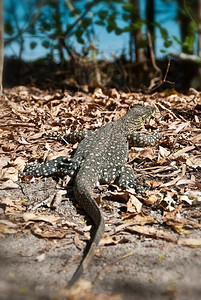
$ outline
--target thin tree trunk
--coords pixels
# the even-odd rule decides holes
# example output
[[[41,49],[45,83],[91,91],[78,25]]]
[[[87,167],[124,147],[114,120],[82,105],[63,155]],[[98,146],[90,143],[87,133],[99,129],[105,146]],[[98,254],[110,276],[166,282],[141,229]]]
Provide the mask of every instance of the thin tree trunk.
[[[194,22],[194,16],[192,15],[193,9],[193,8],[197,6],[197,0],[192,1],[186,0],[178,0],[179,9],[178,14],[178,20],[180,24],[181,37],[182,45],[182,52],[189,54],[193,54],[193,50],[189,50],[187,46],[185,45],[186,37],[192,34],[189,24],[193,19]]]
[[[201,57],[201,0],[198,0],[198,55],[200,59]],[[198,69],[199,84],[200,86],[201,78],[201,64],[200,62]]]
[[[140,63],[145,61],[146,59],[145,48],[142,47],[143,36],[142,29],[138,29],[140,30],[133,30],[131,33],[131,43],[132,43],[134,39],[135,47],[135,59],[136,63]],[[129,1],[133,4],[134,10],[131,17],[131,22],[134,23],[140,19],[139,4],[139,0],[131,0]],[[132,48],[130,52],[132,52]]]
[[[152,41],[152,44],[154,52],[155,54],[155,35],[154,24],[154,20],[155,14],[154,16],[155,10],[155,0],[147,0],[146,3],[146,13],[147,27],[147,31],[150,33]],[[149,46],[147,51],[148,53],[148,57],[150,58],[151,56]]]
[[[198,55],[201,59],[201,0],[199,0],[198,3],[198,18],[199,22],[198,26],[199,30],[198,39]]]
[[[135,61],[136,65],[135,69],[135,73],[133,81],[134,86],[139,88],[145,84],[145,79],[148,77],[146,76],[147,70],[147,58],[145,50],[145,47],[143,47],[143,35],[142,28],[139,28],[141,29],[131,31],[130,36],[130,55],[131,61],[133,61],[134,53],[134,48],[135,50]],[[134,11],[131,16],[131,23],[135,23],[140,19],[139,4],[139,0],[131,0],[129,1],[133,4],[134,10]]]
[[[3,70],[4,54],[4,29],[3,12],[3,0],[0,0],[0,98],[2,94],[2,82]]]

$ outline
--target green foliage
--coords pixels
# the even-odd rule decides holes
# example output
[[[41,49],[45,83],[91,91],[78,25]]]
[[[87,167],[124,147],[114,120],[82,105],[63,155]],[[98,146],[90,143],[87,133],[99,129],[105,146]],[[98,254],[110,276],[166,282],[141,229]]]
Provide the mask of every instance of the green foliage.
[[[194,22],[191,21],[188,25],[187,27],[187,31],[188,33],[186,37],[185,38],[183,45],[184,46],[186,47],[188,51],[193,51],[193,48],[195,40],[195,36],[196,30]]]
[[[122,15],[122,19],[127,22],[128,21],[130,21],[131,17],[131,15],[127,13],[123,13]]]
[[[92,23],[92,19],[90,18],[85,18],[82,20],[81,27],[84,29],[88,28],[88,25],[89,27]]]
[[[105,26],[105,22],[101,20],[99,21],[95,21],[95,24],[101,26]]]
[[[98,12],[98,15],[100,19],[100,21],[103,20],[105,20],[108,15],[108,11],[104,10],[100,10],[102,11]]]
[[[11,37],[10,44],[14,40],[20,43],[20,32],[26,33],[27,32],[35,38],[36,35],[43,39],[42,46],[50,52],[48,52],[49,58],[52,54],[53,49],[59,49],[60,45],[60,39],[64,38],[66,44],[71,43],[71,38],[75,37],[79,43],[88,46],[94,38],[94,25],[98,25],[104,27],[109,33],[112,32],[119,35],[125,32],[132,32],[146,29],[146,20],[136,18],[135,22],[131,22],[133,14],[136,13],[134,5],[128,0],[90,0],[86,1],[80,0],[69,0],[69,2],[64,0],[46,0],[44,5],[42,1],[34,0],[18,0],[23,3],[25,8],[19,19],[16,20],[16,15],[18,19],[18,14],[15,13],[16,5],[8,11],[8,16],[5,22],[5,33]],[[164,47],[169,48],[174,40],[180,45],[182,45],[181,41],[175,36],[170,37],[167,29],[158,23],[153,23],[154,27],[159,29],[161,36],[164,41]],[[183,44],[188,50],[192,50],[195,40],[196,29],[194,23],[190,20],[188,24],[188,32]],[[36,41],[30,43],[30,48],[35,49],[38,44]],[[140,47],[146,47],[146,33],[143,33],[145,37]],[[181,7],[180,14],[187,14],[185,9]],[[8,0],[11,4],[14,1]],[[190,1],[186,0],[189,6]],[[189,11],[192,12],[190,6]],[[70,1],[70,6],[67,5]],[[18,21],[18,26],[15,25]]]
[[[4,28],[5,32],[9,35],[12,35],[14,33],[14,29],[11,23],[7,22],[6,22],[4,26]]]
[[[47,49],[50,47],[50,42],[47,40],[46,40],[42,42],[42,46]]]
[[[33,41],[30,43],[30,48],[33,49],[37,46],[37,43]]]
[[[123,3],[122,7],[124,11],[128,12],[132,12],[130,13],[134,12],[134,8],[133,4],[129,2],[124,2],[126,3]]]
[[[164,45],[167,49],[168,48],[172,45],[172,41],[169,35],[167,30],[160,25],[159,23],[155,23],[154,25],[158,28],[162,37],[164,41]]]
[[[82,37],[84,32],[80,27],[75,33],[76,36],[79,43],[84,44],[84,39]]]
[[[138,31],[139,30],[142,28],[143,24],[145,24],[145,21],[140,19],[139,19],[134,22],[136,23],[131,23],[130,30]]]
[[[75,17],[81,14],[82,12],[80,9],[76,8],[74,8],[71,12],[70,10],[70,15],[71,17]]]
[[[180,45],[182,45],[182,43],[176,36],[172,36],[173,39]]]

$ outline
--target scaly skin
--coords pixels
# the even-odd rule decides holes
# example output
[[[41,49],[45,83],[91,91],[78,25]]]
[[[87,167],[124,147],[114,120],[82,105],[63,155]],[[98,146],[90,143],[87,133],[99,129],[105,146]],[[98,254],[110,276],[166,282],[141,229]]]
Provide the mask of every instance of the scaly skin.
[[[144,124],[146,119],[150,117],[154,111],[153,107],[137,105],[130,109],[127,114],[117,121],[109,123],[95,131],[88,131],[66,134],[59,133],[47,135],[49,138],[62,141],[75,142],[77,135],[77,140],[81,141],[73,158],[65,157],[59,157],[51,161],[42,164],[38,166],[26,166],[24,173],[22,175],[32,174],[36,176],[67,175],[74,176],[74,192],[76,200],[79,204],[91,218],[96,228],[96,232],[92,238],[90,246],[88,251],[75,272],[69,284],[70,287],[78,280],[89,264],[93,256],[94,250],[97,246],[104,232],[104,220],[97,204],[92,195],[92,191],[98,182],[105,183],[115,183],[124,188],[135,188],[137,192],[143,190],[143,187],[139,186],[135,181],[133,170],[128,166],[124,166],[128,158],[128,145],[127,141],[133,146],[139,146],[143,147],[149,145],[153,145],[162,138],[162,134],[154,134],[154,135],[137,132]]]

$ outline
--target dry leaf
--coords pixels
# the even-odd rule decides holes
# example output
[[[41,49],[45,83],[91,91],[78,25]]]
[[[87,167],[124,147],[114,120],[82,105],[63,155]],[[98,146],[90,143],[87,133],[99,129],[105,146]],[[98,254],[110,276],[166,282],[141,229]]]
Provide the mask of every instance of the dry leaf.
[[[197,202],[201,202],[201,192],[197,191],[187,191],[185,194],[180,196],[180,200],[183,201],[184,201],[191,205],[194,204],[199,203]]]
[[[76,232],[75,233],[74,238],[74,243],[75,245],[78,249],[82,249],[83,247],[83,243],[80,239],[79,237],[81,236]]]
[[[159,153],[162,158],[169,156],[171,152],[165,148],[161,146],[159,146]]]
[[[18,181],[18,173],[17,169],[13,167],[8,167],[10,168],[5,168],[0,171],[0,180],[4,180],[7,179],[11,180],[15,182],[16,181]]]
[[[56,228],[53,228],[49,226],[43,226],[39,227],[38,225],[34,224],[35,225],[31,227],[32,234],[33,233],[38,236],[45,238],[53,238],[62,239],[66,236],[66,232],[64,230]]]
[[[133,213],[134,212],[140,212],[142,208],[142,204],[134,195],[130,195],[130,198],[127,203],[127,212]]]
[[[4,219],[0,219],[0,224],[3,224],[11,228],[17,228],[18,226],[18,225],[8,220]]]
[[[184,147],[184,148],[176,152],[171,155],[171,159],[175,159],[181,156],[185,153],[191,151],[196,147],[194,146],[187,146],[189,147]]]
[[[82,279],[77,282],[71,287],[69,289],[65,289],[61,290],[60,294],[63,296],[67,297],[67,299],[72,300],[89,299],[87,298],[92,288],[92,286],[91,282]]]
[[[22,216],[25,222],[32,221],[43,221],[49,223],[53,225],[59,222],[61,219],[62,218],[51,215],[43,215],[45,214],[37,215],[36,214],[29,212],[25,213]]]
[[[150,205],[152,206],[158,202],[159,204],[162,201],[163,197],[163,196],[159,191],[158,193],[155,189],[155,191],[146,191],[146,199],[145,197],[144,202],[147,204],[145,205]]]
[[[123,217],[123,220],[124,224],[128,224],[126,226],[129,226],[134,224],[138,224],[143,226],[145,224],[151,224],[158,223],[152,216],[145,214],[142,212],[137,214],[130,214],[126,213]],[[125,227],[125,225],[121,225],[117,227],[116,230],[119,231],[119,228],[124,229]]]
[[[200,167],[201,167],[201,157],[197,156],[191,156],[193,157],[189,157],[186,161],[186,164],[191,167],[195,169],[195,168]]]
[[[37,256],[36,255],[36,259],[39,263],[40,262],[44,261],[45,257],[45,253],[43,253],[41,254]]]
[[[149,236],[156,238],[162,239],[173,242],[177,242],[177,239],[171,234],[165,232],[161,230],[158,230],[152,227],[142,226],[135,225],[131,227],[126,228],[131,232],[132,232]]]
[[[118,99],[120,98],[120,95],[118,91],[114,88],[113,88],[109,90],[108,93],[108,94],[111,98]]]
[[[9,226],[5,224],[0,223],[0,237],[3,237],[7,234],[13,234],[17,232],[17,230],[13,228],[12,228]]]
[[[111,237],[109,234],[105,233],[102,237],[100,243],[100,245],[113,245],[118,244],[119,241],[115,238],[117,237]]]
[[[7,189],[14,189],[19,188],[19,185],[11,180],[5,180],[7,181],[2,181],[4,182],[0,183],[0,190]]]
[[[181,238],[178,240],[178,244],[184,246],[186,246],[194,248],[201,247],[201,239],[187,238]]]
[[[17,157],[13,162],[14,165],[17,165],[18,169],[18,171],[19,169],[21,173],[24,169],[24,167],[26,162],[25,159],[21,158],[22,157]]]
[[[0,156],[0,168],[2,168],[6,166],[10,161],[10,158],[7,156]]]

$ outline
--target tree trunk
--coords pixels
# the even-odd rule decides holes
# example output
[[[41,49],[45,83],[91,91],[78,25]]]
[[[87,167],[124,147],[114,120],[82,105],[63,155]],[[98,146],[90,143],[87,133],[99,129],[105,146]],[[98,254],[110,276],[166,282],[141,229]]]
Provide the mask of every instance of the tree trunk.
[[[187,46],[185,45],[186,37],[193,35],[193,30],[189,27],[189,23],[193,21],[194,22],[196,22],[195,19],[197,12],[196,12],[198,5],[197,6],[198,0],[191,1],[187,0],[177,0],[178,2],[179,9],[178,12],[178,20],[180,24],[181,37],[182,45],[182,52],[189,54],[193,54],[193,50],[189,50]]]
[[[146,84],[145,81],[147,78],[146,73],[147,75],[147,59],[146,55],[145,48],[143,45],[143,37],[142,28],[139,28],[141,29],[131,31],[130,34],[130,58],[132,62],[134,61],[133,57],[135,52],[135,74],[131,74],[131,75],[134,79],[133,78],[133,83],[135,87],[140,88],[140,86],[144,86]],[[134,11],[131,16],[131,23],[135,24],[140,19],[139,4],[139,0],[131,0],[129,1],[133,4],[134,10]]]
[[[199,22],[198,26],[199,30],[198,34],[199,32],[198,37],[198,55],[201,59],[201,0],[198,0],[198,20]]]
[[[155,37],[154,24],[154,20],[155,4],[155,0],[147,0],[146,3],[146,14],[147,28],[147,32],[148,30],[150,34],[152,39],[152,44],[154,52],[155,54]],[[148,58],[150,58],[150,51],[149,46],[147,51],[148,53]]]
[[[3,70],[4,54],[4,29],[3,12],[3,0],[0,0],[0,98],[2,94],[2,82]]]
[[[137,30],[133,30],[131,33],[131,42],[132,44],[134,40],[135,48],[135,61],[136,63],[140,63],[144,61],[146,59],[145,48],[141,46],[143,39],[143,35],[142,30],[141,28]],[[133,4],[134,10],[134,11],[131,16],[131,22],[134,23],[140,19],[139,4],[139,0],[131,0],[129,1]],[[131,53],[132,51],[133,47],[130,51]],[[132,56],[132,53],[131,54]]]
[[[201,60],[201,0],[198,0],[198,30],[199,28],[198,33],[198,55]],[[201,64],[200,62],[198,69],[199,87],[200,86],[201,78]]]

